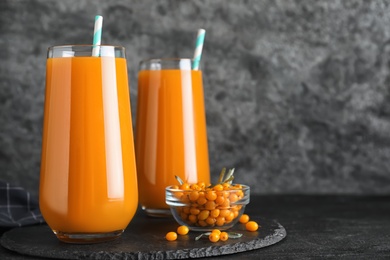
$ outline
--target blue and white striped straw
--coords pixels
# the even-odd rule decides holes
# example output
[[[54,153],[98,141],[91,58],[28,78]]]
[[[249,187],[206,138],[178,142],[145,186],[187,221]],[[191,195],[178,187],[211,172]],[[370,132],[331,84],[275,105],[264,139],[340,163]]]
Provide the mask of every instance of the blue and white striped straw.
[[[101,45],[102,26],[103,22],[103,17],[99,15],[96,15],[95,18],[94,30],[93,41],[93,45],[92,56],[98,57],[99,55],[100,57],[100,49],[99,45]]]
[[[204,42],[205,36],[206,31],[203,29],[199,29],[198,32],[196,40],[195,49],[192,66],[193,70],[199,70],[199,65],[202,53],[203,46]]]

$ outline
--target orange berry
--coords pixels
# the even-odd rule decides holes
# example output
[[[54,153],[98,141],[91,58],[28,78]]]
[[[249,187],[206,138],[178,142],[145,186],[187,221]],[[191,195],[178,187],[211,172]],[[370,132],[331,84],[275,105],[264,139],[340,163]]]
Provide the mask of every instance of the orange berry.
[[[212,211],[211,209],[210,216],[211,216],[215,218],[219,216],[220,212],[220,210],[218,209],[213,209]]]
[[[241,184],[235,184],[233,187],[233,189],[237,189],[241,190],[243,188]]]
[[[204,205],[205,209],[210,210],[212,210],[216,208],[216,205],[214,201],[206,201],[208,202]]]
[[[206,210],[202,210],[198,215],[198,219],[201,220],[206,220],[209,216],[210,211]]]
[[[188,216],[188,218],[189,222],[194,224],[195,223],[197,222],[197,216],[196,215],[192,215],[192,214]]]
[[[217,216],[216,225],[219,226],[223,226],[225,223],[225,218],[220,216],[218,218]]]
[[[246,224],[249,220],[250,219],[249,216],[250,215],[244,214],[239,218],[239,222],[243,224]]]
[[[231,195],[230,193],[229,199],[231,203],[233,203],[237,201],[238,199],[238,197],[236,193],[232,193]]]
[[[203,196],[200,195],[197,201],[197,204],[201,206],[202,205],[206,204],[207,203],[207,199]]]
[[[222,195],[218,195],[220,196],[217,196],[216,201],[215,199],[216,204],[220,205],[224,203],[225,199]]]
[[[208,225],[213,226],[216,222],[216,218],[210,217],[210,216],[205,220]]]
[[[223,186],[220,184],[218,184],[214,186],[213,189],[215,191],[222,191],[223,190]]]
[[[227,190],[231,189],[231,185],[228,183],[223,183],[223,190]]]
[[[182,210],[185,214],[190,214],[190,207],[183,207]]]
[[[190,188],[190,184],[186,183],[182,183],[184,184],[180,185],[180,189],[183,190],[189,190]]]
[[[224,202],[221,204],[221,207],[228,208],[230,207],[230,202],[229,198],[225,198]]]
[[[209,191],[207,191],[206,194],[206,199],[210,200],[208,201],[212,201],[216,200],[217,196],[216,192],[211,190]]]
[[[192,201],[196,201],[199,197],[199,192],[197,191],[192,191],[189,195],[189,199]]]
[[[197,215],[201,212],[200,211],[198,208],[192,207],[191,207],[190,212],[192,215]]]
[[[251,221],[247,222],[245,226],[246,228],[246,230],[251,231],[252,231],[252,232],[257,230],[258,228],[258,224],[254,221]]]
[[[222,209],[221,211],[220,209],[220,217],[225,217],[229,215],[230,213],[230,211],[226,209]]]
[[[177,233],[175,232],[168,232],[165,237],[167,239],[165,240],[171,241],[175,241],[177,238]]]
[[[219,229],[214,229],[210,232],[214,233],[212,232],[219,234],[220,236],[221,232]]]
[[[188,234],[189,230],[189,228],[187,226],[183,225],[179,226],[177,229],[177,233],[180,235],[184,235]]]
[[[191,189],[195,191],[198,191],[202,189],[196,184],[191,184],[190,186],[190,190]]]
[[[231,210],[229,213],[225,218],[226,221],[232,221],[234,218],[234,214]]]
[[[206,185],[205,182],[198,182],[197,184],[201,189],[205,189]]]
[[[202,220],[199,220],[198,223],[198,225],[202,227],[206,227],[208,224],[207,225],[206,221]]]
[[[209,236],[209,240],[214,243],[214,242],[218,242],[220,238],[220,235],[214,232],[214,233],[212,232]]]
[[[228,236],[229,237],[227,232],[221,232],[220,235],[220,239],[221,241],[225,241],[228,240]]]

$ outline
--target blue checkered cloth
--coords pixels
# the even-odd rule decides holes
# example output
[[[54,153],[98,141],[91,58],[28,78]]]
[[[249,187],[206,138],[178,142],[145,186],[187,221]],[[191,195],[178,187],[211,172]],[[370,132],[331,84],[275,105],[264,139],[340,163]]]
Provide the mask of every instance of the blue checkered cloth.
[[[41,224],[45,222],[41,214],[39,209],[39,205],[37,200],[31,197],[30,193],[20,187],[12,185],[6,182],[0,180],[0,227],[5,228],[18,227],[36,224]]]

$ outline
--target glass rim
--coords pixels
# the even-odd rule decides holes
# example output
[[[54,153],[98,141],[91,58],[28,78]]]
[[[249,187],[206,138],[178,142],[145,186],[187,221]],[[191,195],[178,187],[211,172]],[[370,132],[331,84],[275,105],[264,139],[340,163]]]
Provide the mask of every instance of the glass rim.
[[[141,60],[140,63],[153,62],[166,61],[170,62],[186,60],[191,61],[193,61],[193,58],[186,58],[182,57],[184,58],[176,57],[168,57],[166,58],[149,58]]]
[[[101,58],[105,57],[126,58],[126,51],[125,47],[117,45],[104,45],[82,44],[78,45],[56,45],[48,47],[47,52],[47,58],[53,58],[86,57],[92,57]]]
[[[125,47],[120,45],[116,45],[104,44],[100,45],[86,44],[65,44],[61,45],[53,45],[48,47],[48,50],[52,49],[61,48],[81,47],[109,47],[120,48],[125,49]]]
[[[142,60],[139,63],[139,71],[146,70],[172,70],[170,69],[179,70],[194,70],[193,67],[193,63],[194,59],[192,58],[169,57],[167,58],[150,58]],[[202,69],[198,69],[199,72]]]

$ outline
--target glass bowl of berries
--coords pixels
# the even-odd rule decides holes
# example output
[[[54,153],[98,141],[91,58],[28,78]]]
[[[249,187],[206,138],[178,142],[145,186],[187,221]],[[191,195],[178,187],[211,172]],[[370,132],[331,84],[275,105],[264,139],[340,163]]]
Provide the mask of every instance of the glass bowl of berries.
[[[234,169],[229,170],[225,175],[226,170],[224,168],[217,183],[212,185],[208,185],[201,182],[190,184],[183,181],[178,177],[176,177],[180,184],[166,187],[166,202],[170,207],[171,212],[175,220],[181,225],[186,225],[190,230],[199,231],[209,231],[216,228],[223,230],[229,229],[236,224],[243,213],[244,213],[245,207],[250,201],[250,190],[249,186],[241,184],[235,184],[232,182],[233,178]]]

